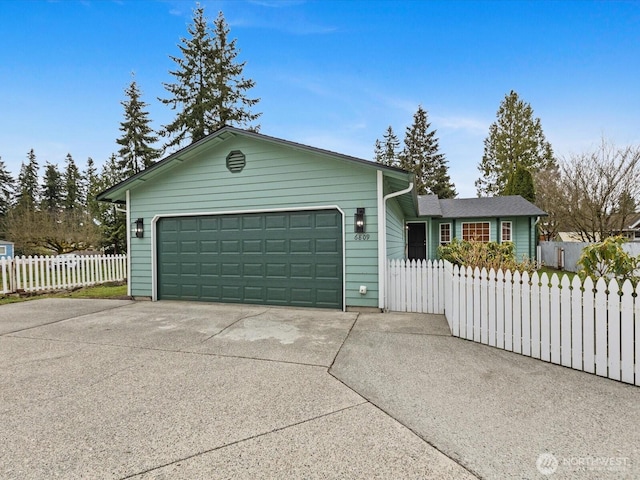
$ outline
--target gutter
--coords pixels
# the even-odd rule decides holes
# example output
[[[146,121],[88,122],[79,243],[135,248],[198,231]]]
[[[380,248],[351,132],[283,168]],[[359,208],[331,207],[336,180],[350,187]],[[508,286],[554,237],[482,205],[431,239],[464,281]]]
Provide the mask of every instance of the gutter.
[[[400,191],[390,193],[383,197],[379,203],[379,232],[378,236],[379,248],[378,268],[379,274],[379,308],[384,309],[386,297],[386,276],[387,248],[386,235],[387,231],[386,212],[386,204],[389,199],[411,192],[414,186],[414,182],[410,182],[409,187]],[[379,193],[381,196],[382,186],[382,172],[379,172]]]

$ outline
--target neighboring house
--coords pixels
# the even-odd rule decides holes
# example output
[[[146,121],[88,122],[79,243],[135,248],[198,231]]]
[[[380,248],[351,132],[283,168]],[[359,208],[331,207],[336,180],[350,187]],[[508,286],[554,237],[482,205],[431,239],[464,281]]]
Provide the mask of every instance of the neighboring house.
[[[14,255],[14,243],[3,240],[0,240],[0,259],[4,257],[13,257]]]
[[[127,210],[130,271],[129,293],[135,297],[150,297],[154,300],[189,300],[337,308],[380,308],[384,306],[386,261],[390,258],[405,258],[409,240],[424,226],[424,257],[435,255],[441,224],[450,223],[452,232],[484,229],[485,220],[489,222],[489,237],[495,238],[495,222],[512,221],[512,236],[519,248],[519,232],[529,226],[529,236],[535,235],[534,215],[543,214],[540,210],[482,210],[487,218],[470,213],[454,218],[444,217],[450,201],[438,201],[439,210],[422,207],[436,204],[437,199],[415,195],[413,174],[400,169],[231,127],[224,128],[167,157],[161,161],[98,195],[99,200],[124,204]],[[525,233],[527,252],[534,252]],[[512,198],[505,203],[525,201]]]
[[[630,241],[640,242],[640,213],[634,213],[627,216],[624,223],[625,226],[621,229],[611,231],[611,236],[621,235]],[[564,242],[584,242],[585,240],[583,236],[578,232],[566,231],[558,231],[558,240]],[[611,223],[620,225],[620,219],[614,216]],[[593,235],[599,242],[601,236],[597,233]]]
[[[640,213],[631,214],[626,222],[627,226],[616,234],[622,235],[630,241],[636,241],[640,242]]]

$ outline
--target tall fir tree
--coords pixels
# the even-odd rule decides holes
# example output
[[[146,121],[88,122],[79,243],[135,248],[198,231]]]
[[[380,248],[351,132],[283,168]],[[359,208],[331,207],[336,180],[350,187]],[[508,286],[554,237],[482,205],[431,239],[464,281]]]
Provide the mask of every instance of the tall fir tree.
[[[11,174],[5,164],[0,157],[0,239],[5,239],[6,219],[8,214],[14,203],[15,189],[15,182]]]
[[[27,155],[28,162],[26,164],[23,162],[18,176],[17,189],[18,193],[17,198],[17,208],[21,210],[34,210],[38,203],[39,197],[39,167],[36,156],[32,148]]]
[[[128,177],[150,167],[161,155],[162,151],[151,146],[159,140],[150,125],[150,120],[146,108],[148,104],[141,100],[141,93],[135,80],[131,81],[125,92],[126,99],[120,103],[124,106],[124,119],[120,125],[121,137],[115,141],[120,145],[118,165]]]
[[[2,159],[0,157],[0,217],[5,217],[9,210],[13,206],[15,193],[15,181]]]
[[[126,215],[116,209],[115,205],[109,204],[102,202],[96,202],[97,214],[95,218],[100,225],[102,245],[107,253],[126,253],[127,233]],[[113,186],[126,178],[118,166],[117,156],[113,153],[104,164],[94,187],[95,191],[94,195]]]
[[[512,90],[501,103],[497,113],[497,120],[490,127],[488,136],[484,142],[484,153],[478,168],[482,176],[475,182],[478,196],[489,196],[504,195],[508,182],[520,165],[534,176],[539,171],[553,168],[556,164],[551,145],[546,139],[539,118],[535,118],[530,104],[521,100],[516,92]]]
[[[79,170],[71,154],[67,154],[65,161],[65,170],[63,174],[64,196],[63,205],[64,209],[69,211],[83,207],[85,203],[83,196],[83,192],[82,181]]]
[[[91,218],[95,220],[99,218],[99,203],[96,198],[97,194],[101,191],[100,177],[99,177],[95,163],[91,157],[89,157],[86,163],[86,167],[83,173],[83,184],[86,203],[86,208]]]
[[[170,56],[177,66],[176,70],[168,72],[176,78],[176,83],[163,83],[165,89],[171,94],[170,98],[158,99],[163,103],[178,111],[176,118],[162,129],[161,134],[170,138],[165,147],[172,147],[180,144],[189,136],[191,142],[195,142],[226,125],[244,127],[257,131],[260,125],[252,125],[262,113],[252,113],[251,110],[260,100],[247,97],[248,91],[255,86],[255,82],[242,76],[246,62],[236,62],[238,51],[235,38],[229,42],[228,35],[230,31],[221,11],[214,23],[213,32],[210,28],[202,6],[198,3],[193,14],[193,22],[187,29],[190,38],[182,38],[179,47],[183,57]]]
[[[63,178],[55,164],[47,163],[46,162],[40,199],[40,208],[48,214],[55,216],[59,213],[62,207],[64,193]]]
[[[446,158],[439,150],[439,142],[436,136],[436,130],[430,130],[431,125],[428,121],[427,113],[420,105],[413,118],[413,124],[407,128],[404,143],[404,147],[399,156],[399,167],[412,172],[416,175],[416,190],[419,195],[434,194],[441,198],[454,198],[457,194],[449,175]]]
[[[534,182],[532,174],[523,165],[518,165],[513,173],[508,180],[503,193],[505,195],[519,195],[531,202],[534,203],[536,198]]]
[[[392,166],[396,167],[399,166],[399,161],[398,157],[399,153],[398,150],[400,143],[391,126],[389,126],[386,131],[383,137],[383,141],[376,140],[374,154],[375,161],[388,166]]]

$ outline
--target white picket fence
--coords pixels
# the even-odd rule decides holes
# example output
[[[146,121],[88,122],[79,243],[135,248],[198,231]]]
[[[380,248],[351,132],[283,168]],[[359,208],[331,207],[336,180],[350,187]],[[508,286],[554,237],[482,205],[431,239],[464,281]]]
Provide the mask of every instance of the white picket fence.
[[[88,255],[86,256],[26,256],[0,259],[0,294],[5,294],[23,291],[32,292],[65,289],[92,285],[116,281],[124,281],[127,277],[127,255]]]
[[[445,278],[445,267],[442,261],[389,260],[387,271],[387,288],[386,309],[393,311],[445,314],[445,298],[444,294]]]
[[[616,280],[599,279],[595,284],[590,278],[582,282],[577,276],[571,281],[564,275],[560,281],[557,275],[499,272],[459,267],[446,262],[406,262],[390,261],[389,266],[389,295],[387,303],[389,310],[445,314],[453,336],[462,338],[583,371],[640,386],[640,285],[634,287],[629,280],[620,286]],[[435,287],[437,292],[415,292],[425,277],[442,281]],[[438,296],[438,303],[429,303],[429,299]],[[440,302],[440,292],[444,292],[443,309]],[[414,295],[418,300],[426,295],[427,301],[416,300],[414,309]],[[398,302],[391,295],[404,299]]]

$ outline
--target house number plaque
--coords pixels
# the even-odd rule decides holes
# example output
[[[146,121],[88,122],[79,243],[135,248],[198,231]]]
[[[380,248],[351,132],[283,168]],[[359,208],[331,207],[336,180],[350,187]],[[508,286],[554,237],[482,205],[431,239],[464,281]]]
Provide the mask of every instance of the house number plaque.
[[[354,240],[359,241],[363,241],[368,240],[370,239],[370,235],[365,233],[359,233],[354,235]]]

